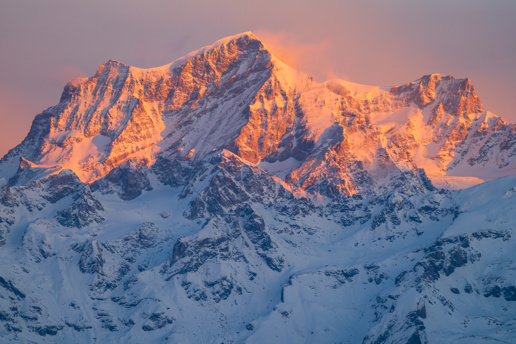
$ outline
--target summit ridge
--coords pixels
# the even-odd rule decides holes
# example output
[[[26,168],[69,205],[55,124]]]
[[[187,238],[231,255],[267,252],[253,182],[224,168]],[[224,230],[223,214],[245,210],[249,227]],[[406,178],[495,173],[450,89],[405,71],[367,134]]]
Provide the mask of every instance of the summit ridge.
[[[516,257],[516,126],[485,110],[471,81],[434,73],[395,87],[364,86],[340,79],[321,83],[277,59],[254,34],[247,32],[218,41],[161,67],[140,69],[112,60],[101,65],[93,77],[72,80],[65,86],[59,102],[36,116],[27,137],[0,160],[0,336],[5,342],[202,343],[438,343],[512,343],[516,329]]]
[[[514,126],[485,111],[470,80],[436,74],[428,75],[407,84],[390,88],[364,86],[337,80],[320,84],[274,57],[254,34],[247,32],[227,37],[162,67],[139,69],[111,60],[100,66],[93,78],[73,80],[65,87],[59,104],[38,115],[27,138],[0,161],[0,169],[12,179],[22,157],[37,166],[52,168],[53,173],[61,169],[72,169],[83,182],[92,183],[130,159],[138,159],[149,168],[158,156],[200,159],[213,150],[227,149],[252,163],[280,163],[286,160],[308,163],[313,170],[322,156],[345,157],[347,168],[338,167],[340,181],[329,187],[349,195],[364,190],[353,170],[365,175],[379,175],[378,159],[388,162],[389,170],[412,171],[422,167],[436,184],[453,188],[460,186],[454,181],[488,180],[513,173],[515,169],[513,141]],[[299,169],[282,172],[290,186],[304,192],[313,177]]]

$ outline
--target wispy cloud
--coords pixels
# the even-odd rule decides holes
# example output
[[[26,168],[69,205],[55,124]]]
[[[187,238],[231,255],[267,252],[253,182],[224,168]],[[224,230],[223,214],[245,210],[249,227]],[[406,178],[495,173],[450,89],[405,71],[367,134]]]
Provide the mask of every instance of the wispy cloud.
[[[254,32],[272,54],[282,61],[291,66],[314,77],[320,81],[330,78],[345,77],[341,75],[337,76],[332,67],[334,65],[329,57],[329,48],[331,45],[331,40],[327,38],[323,38],[316,41],[301,41],[298,37],[291,33],[285,32],[275,32],[264,29],[253,30]]]
[[[51,76],[51,80],[61,86],[63,86],[71,80],[77,78],[88,77],[87,73],[75,66],[69,65],[61,66],[57,72]]]

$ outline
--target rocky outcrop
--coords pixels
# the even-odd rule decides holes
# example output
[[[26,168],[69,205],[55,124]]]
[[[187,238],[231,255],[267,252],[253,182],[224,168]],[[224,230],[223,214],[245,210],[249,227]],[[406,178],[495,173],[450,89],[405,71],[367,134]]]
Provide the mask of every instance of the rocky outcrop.
[[[183,190],[182,197],[192,193],[194,185],[198,184],[201,180],[209,179],[209,184],[195,198],[191,203],[189,208],[185,214],[187,218],[193,219],[202,217],[215,216],[233,209],[243,204],[255,202],[263,204],[270,204],[282,199],[293,198],[292,194],[271,177],[268,173],[257,167],[251,166],[239,157],[227,151],[223,151],[209,159],[209,164],[192,178]]]
[[[399,98],[408,103],[412,102],[421,108],[428,106],[438,107],[442,106],[442,110],[454,116],[463,116],[469,114],[478,113],[484,111],[483,107],[474,87],[471,83],[469,79],[456,79],[450,76],[444,76],[436,74],[422,76],[422,78],[414,82],[408,83],[405,85],[391,88],[390,92]]]
[[[112,170],[103,178],[98,180],[91,185],[92,192],[99,191],[103,194],[117,193],[122,200],[131,200],[141,195],[143,191],[151,191],[152,187],[148,178],[143,170],[142,164],[137,160],[130,160],[119,167]]]
[[[321,84],[286,65],[273,56],[254,34],[244,33],[199,50],[166,66],[149,69],[139,69],[111,60],[100,66],[94,77],[72,80],[65,88],[59,104],[37,116],[28,137],[1,160],[0,171],[5,171],[11,185],[23,184],[70,168],[83,182],[94,183],[93,189],[103,192],[115,192],[123,199],[133,199],[151,186],[138,171],[156,165],[155,171],[165,168],[179,168],[167,177],[161,173],[160,178],[171,185],[183,184],[182,169],[196,164],[184,164],[180,161],[200,161],[214,151],[225,149],[253,164],[263,162],[294,190],[332,197],[340,195],[348,196],[358,193],[368,197],[408,184],[407,193],[425,189],[417,179],[417,168],[425,168],[430,176],[452,174],[486,180],[509,174],[516,168],[514,126],[485,111],[470,80],[433,74],[390,90],[359,85],[337,80]],[[395,183],[400,178],[407,181]]]
[[[434,184],[435,178],[483,177],[487,179],[512,173],[516,165],[515,126],[484,110],[469,80],[431,74],[404,86],[385,89],[338,80],[321,84],[283,64],[250,32],[220,41],[163,67],[142,70],[112,60],[101,66],[94,77],[74,80],[66,86],[59,104],[36,117],[30,135],[0,161],[0,336],[10,342],[144,342],[191,342],[274,343],[291,342],[410,343],[483,341],[510,342],[513,338],[516,309],[514,211],[516,177],[507,177],[465,190],[445,190]]]
[[[100,213],[104,211],[103,206],[91,192],[89,186],[84,186],[84,190],[75,197],[72,204],[57,214],[57,221],[62,225],[68,227],[82,228],[93,223],[101,223],[105,220]]]

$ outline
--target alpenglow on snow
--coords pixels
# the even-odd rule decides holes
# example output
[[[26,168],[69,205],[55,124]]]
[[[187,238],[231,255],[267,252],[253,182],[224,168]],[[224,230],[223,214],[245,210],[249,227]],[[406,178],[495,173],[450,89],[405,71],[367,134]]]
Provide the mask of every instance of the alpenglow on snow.
[[[59,103],[36,116],[26,139],[0,159],[0,335],[5,342],[200,343],[510,343],[516,330],[516,243],[514,238],[516,198],[516,126],[485,110],[470,80],[435,73],[397,87],[363,86],[339,79],[320,83],[277,59],[255,35],[249,32],[223,39],[159,68],[141,69],[111,60],[100,66],[93,77],[71,80],[65,87]]]

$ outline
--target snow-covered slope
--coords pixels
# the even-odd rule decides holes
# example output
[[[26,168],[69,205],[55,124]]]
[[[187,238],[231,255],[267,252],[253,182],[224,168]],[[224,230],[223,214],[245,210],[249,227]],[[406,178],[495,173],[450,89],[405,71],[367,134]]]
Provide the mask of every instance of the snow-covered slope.
[[[252,32],[229,37],[161,67],[143,70],[109,60],[92,78],[75,80],[66,86],[59,104],[37,115],[27,138],[0,160],[0,336],[3,342],[202,343],[443,343],[511,343],[516,329],[516,242],[514,238],[516,197],[516,127],[484,110],[469,80],[433,74],[399,87],[373,87],[337,80],[318,83],[275,58]]]
[[[68,171],[24,186],[2,186],[1,202],[4,247],[0,248],[0,308],[2,337],[5,341],[66,342],[167,342],[215,343],[294,342],[437,343],[452,340],[466,343],[511,342],[516,326],[515,225],[516,177],[506,177],[462,191],[434,191],[415,195],[397,191],[370,198],[336,198],[321,207],[304,198],[297,198],[263,170],[228,152],[212,153],[200,162],[161,158],[152,169],[141,169],[136,165],[126,164],[118,179],[110,178],[89,187]]]
[[[392,189],[391,180],[402,175],[416,174],[417,168],[423,168],[432,180],[441,186],[453,188],[516,173],[516,127],[485,111],[470,80],[432,74],[400,87],[384,88],[360,85],[338,80],[318,84],[308,76],[291,68],[274,57],[253,33],[244,33],[224,39],[190,54],[168,65],[151,69],[138,69],[112,60],[99,67],[95,77],[72,80],[65,88],[59,104],[46,110],[35,118],[29,136],[0,161],[0,172],[14,185],[67,169],[74,171],[83,182],[91,183],[132,159],[149,168],[159,156],[199,160],[214,150],[226,149],[254,164],[259,163],[299,192],[314,194],[374,195]],[[413,185],[420,184],[416,175]]]

